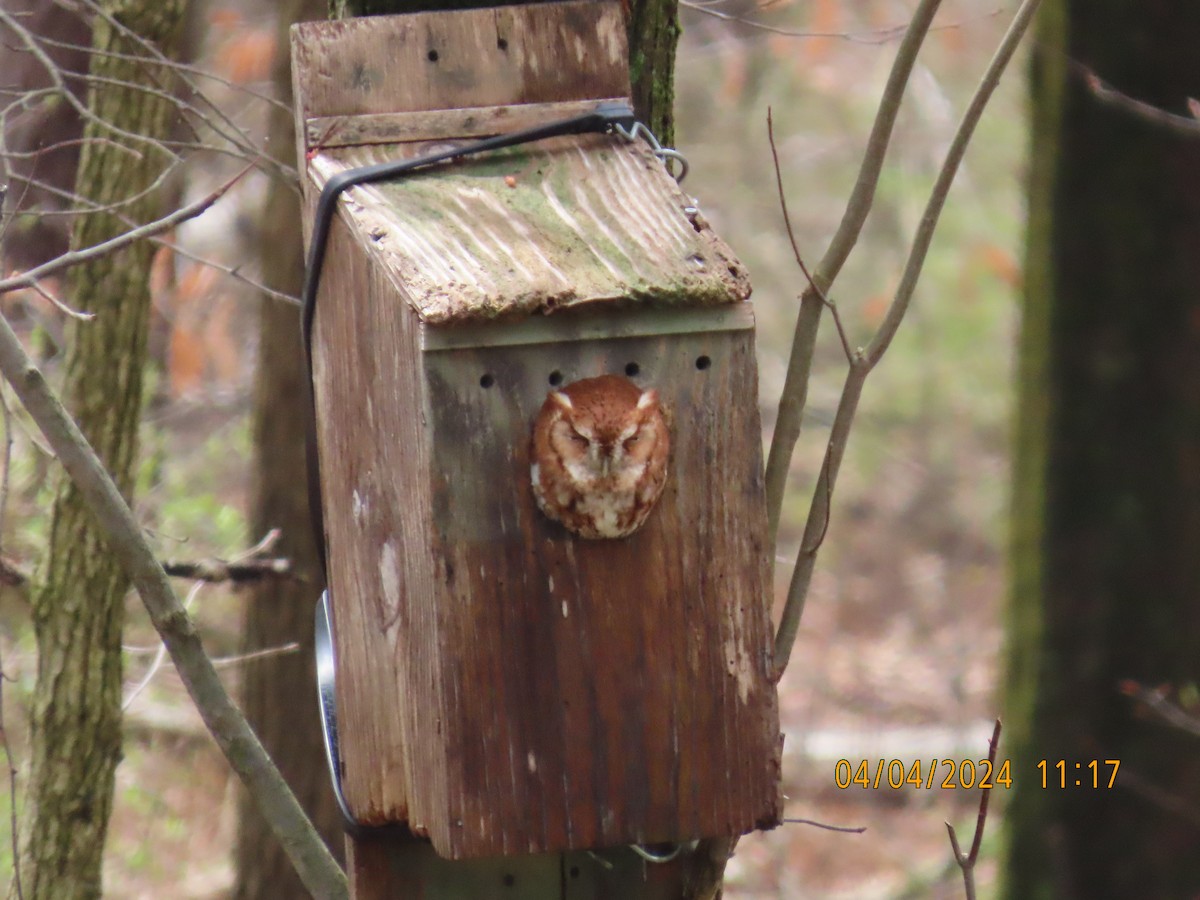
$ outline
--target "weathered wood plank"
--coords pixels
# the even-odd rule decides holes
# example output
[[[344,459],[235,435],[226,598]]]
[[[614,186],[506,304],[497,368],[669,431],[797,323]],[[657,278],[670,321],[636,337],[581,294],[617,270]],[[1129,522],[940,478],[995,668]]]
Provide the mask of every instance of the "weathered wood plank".
[[[595,108],[596,99],[552,103],[536,103],[508,106],[350,116],[332,116],[310,119],[305,123],[306,144],[310,150],[322,150],[335,147],[374,143],[398,143],[439,139],[477,138],[526,129],[589,112]]]
[[[445,857],[459,858],[689,839],[771,825],[780,816],[778,714],[769,670],[770,628],[753,333],[737,303],[750,292],[745,272],[643,145],[593,136],[559,139],[344,195],[333,228],[314,325],[319,447],[332,588],[345,792],[354,814],[364,823],[405,822]],[[360,116],[371,127],[392,127],[396,113],[626,96],[623,24],[615,4],[580,3],[308,25],[294,33],[301,120]],[[671,475],[665,494],[643,530],[621,541],[578,541],[537,512],[529,485],[529,428],[554,376],[566,382],[603,372],[626,372],[658,389],[675,417]],[[309,216],[317,187],[344,168],[427,151],[427,144],[409,142],[323,149],[308,160]],[[468,127],[474,110],[411,122],[425,129]],[[381,859],[362,841],[364,872],[381,877]],[[528,327],[505,324],[532,312],[552,313]],[[695,331],[679,323],[710,317]]]
[[[371,239],[374,257],[406,291],[422,320],[435,324],[459,323],[539,313],[600,302],[696,307],[740,302],[751,293],[748,272],[700,215],[688,211],[692,203],[644,143],[596,135],[553,139],[497,153],[405,179],[353,188],[345,193],[340,211]],[[320,184],[345,169],[429,153],[430,144],[347,147],[318,154],[308,171]]]
[[[420,769],[412,755],[423,746],[410,708],[399,694],[402,684],[433,685],[429,647],[400,647],[402,637],[429,625],[420,621],[434,595],[432,561],[424,551],[429,515],[428,492],[396,489],[418,485],[427,466],[428,441],[421,406],[423,391],[413,360],[418,354],[414,320],[395,298],[391,283],[351,241],[344,223],[338,220],[331,231],[328,261],[314,321],[314,378],[318,415],[318,437],[338,673],[336,682],[346,799],[357,818],[369,824],[410,820],[408,791],[413,784],[432,792],[435,773]]]
[[[438,851],[463,856],[676,840],[746,831],[778,817],[778,722],[770,668],[761,471],[751,333],[739,332],[439,352],[425,357],[432,439],[440,451],[431,462],[434,552],[442,562],[439,630],[445,705],[430,714],[445,727],[450,775],[447,821],[471,823],[471,828],[429,826]],[[643,530],[620,541],[578,541],[536,511],[529,487],[528,429],[555,372],[566,382],[605,372],[623,372],[633,362],[639,383],[656,386],[673,415],[673,455],[667,489]]]
[[[294,95],[303,119],[470,107],[499,106],[630,96],[625,27],[619,3],[582,1],[539,5],[532,13],[521,7],[508,7],[304,23],[292,27]]]

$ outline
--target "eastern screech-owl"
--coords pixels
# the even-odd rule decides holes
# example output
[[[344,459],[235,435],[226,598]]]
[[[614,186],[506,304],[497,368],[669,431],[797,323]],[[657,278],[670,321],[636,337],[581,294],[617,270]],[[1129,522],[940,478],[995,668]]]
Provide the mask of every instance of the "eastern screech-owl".
[[[534,423],[531,448],[533,492],[539,507],[547,516],[583,538],[622,538],[641,528],[662,492],[666,481],[670,438],[656,390],[643,391],[623,376],[605,375],[577,381],[548,395]]]

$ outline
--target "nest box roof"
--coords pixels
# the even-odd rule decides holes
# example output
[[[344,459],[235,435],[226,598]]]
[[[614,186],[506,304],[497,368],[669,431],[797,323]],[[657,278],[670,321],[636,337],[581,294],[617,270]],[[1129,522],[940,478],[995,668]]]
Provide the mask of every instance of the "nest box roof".
[[[646,144],[606,134],[552,139],[465,160],[393,181],[351,188],[343,194],[338,206],[352,226],[358,244],[367,248],[423,321],[432,324],[476,322],[600,303],[651,305],[659,308],[702,307],[740,302],[751,294],[747,272],[726,244],[717,237]],[[445,149],[445,142],[342,146],[319,152],[308,165],[317,186],[343,170]]]

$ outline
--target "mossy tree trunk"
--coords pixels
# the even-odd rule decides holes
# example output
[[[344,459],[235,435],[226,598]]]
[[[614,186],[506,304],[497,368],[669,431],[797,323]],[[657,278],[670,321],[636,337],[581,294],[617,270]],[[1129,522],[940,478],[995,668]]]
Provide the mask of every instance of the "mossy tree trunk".
[[[255,454],[251,541],[259,539],[272,527],[283,531],[275,552],[290,559],[295,578],[264,581],[248,591],[243,642],[247,653],[298,641],[302,652],[267,657],[245,668],[242,685],[242,706],[249,722],[336,857],[342,858],[341,820],[331,788],[318,715],[313,637],[315,603],[323,587],[321,567],[309,522],[305,449],[306,397],[299,317],[295,306],[266,297],[260,313],[260,339],[253,419]],[[247,793],[239,799],[238,837],[235,848],[237,900],[269,900],[306,894],[288,858]],[[260,237],[260,253],[264,282],[278,291],[299,296],[304,272],[299,200],[291,185],[275,183],[265,206]],[[320,18],[325,14],[325,0],[289,0],[280,11],[279,49],[273,80],[277,95],[287,100],[291,89],[287,30],[292,22]],[[277,158],[295,164],[295,124],[290,112],[272,109],[269,144]]]
[[[1006,728],[1014,761],[1014,791],[1007,818],[1005,896],[1022,900],[1191,897],[1200,889],[1200,752],[1195,739],[1140,714],[1118,690],[1124,679],[1194,691],[1200,680],[1200,138],[1180,135],[1098,101],[1072,66],[1081,63],[1125,94],[1183,113],[1185,98],[1200,96],[1200,6],[1193,4],[1132,4],[1110,0],[1049,0],[1043,10],[1032,81],[1033,123],[1025,313],[1021,334],[1013,534],[1014,576],[1009,626]],[[1102,786],[1092,789],[1088,761],[1101,760]],[[1107,758],[1121,760],[1115,786],[1109,790]],[[1046,759],[1050,785],[1043,789],[1037,761]],[[1065,760],[1066,789],[1059,787],[1058,760]]]
[[[20,878],[25,900],[100,897],[101,860],[112,801],[115,768],[121,756],[121,636],[127,579],[107,548],[76,488],[63,476],[54,501],[47,568],[32,601],[39,660],[33,709],[31,765]],[[96,316],[70,328],[64,394],[83,431],[127,498],[133,490],[150,299],[147,281],[153,247],[144,243],[73,269],[67,283],[67,302]],[[100,17],[95,18],[91,75],[111,80],[91,85],[87,106],[99,120],[148,140],[133,143],[89,122],[76,183],[76,193],[103,207],[143,193],[165,166],[165,155],[150,142],[167,134],[172,106],[159,97],[114,83],[154,84],[160,71],[139,62],[137,46]],[[100,7],[114,19],[169,52],[176,41],[183,0],[106,0]],[[128,222],[108,212],[78,216],[72,238],[73,246],[91,246],[127,230]],[[125,220],[150,221],[159,209],[157,192],[118,208]]]

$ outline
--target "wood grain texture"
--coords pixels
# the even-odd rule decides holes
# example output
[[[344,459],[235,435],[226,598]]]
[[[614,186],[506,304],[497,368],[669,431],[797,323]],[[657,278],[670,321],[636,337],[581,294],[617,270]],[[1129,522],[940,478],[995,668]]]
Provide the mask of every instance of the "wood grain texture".
[[[346,799],[364,823],[402,822],[446,859],[516,855],[737,834],[779,821],[779,718],[770,671],[769,591],[756,374],[744,271],[643,145],[592,135],[544,142],[403,181],[347,191],[333,225],[314,324],[318,432],[338,668],[337,688]],[[453,136],[482,104],[542,104],[627,95],[623,33],[616,5],[587,2],[306,26],[294,33],[301,121],[472,108],[468,113],[418,116],[421,140],[441,126]],[[529,429],[554,376],[566,382],[606,372],[626,372],[657,389],[672,414],[673,452],[666,491],[641,532],[617,542],[577,540],[537,511],[529,482]],[[308,159],[308,216],[323,180],[346,167],[425,152],[429,144],[411,142],[323,148]],[[427,50],[470,69],[470,85],[450,66],[428,69]],[[580,882],[581,896],[611,896],[594,879]],[[510,64],[493,58],[504,35]]]
[[[406,292],[422,320],[437,324],[493,319],[619,300],[623,304],[691,307],[739,302],[751,293],[747,270],[700,216],[685,212],[692,204],[645,144],[611,136],[597,135],[553,139],[464,161],[458,165],[390,182],[353,188],[345,193],[340,210],[371,238],[371,253]],[[446,144],[373,145],[327,151],[313,158],[309,171],[321,184],[340,171],[390,159],[416,157]]]
[[[305,137],[309,151],[372,143],[398,143],[436,139],[476,138],[525,129],[589,112],[595,108],[596,99],[550,103],[529,103],[520,105],[351,116],[331,116],[308,119],[305,124]],[[622,98],[606,98],[613,102]]]
[[[619,3],[584,1],[538,5],[534,10],[513,6],[442,13],[422,13],[296,24],[292,30],[295,100],[305,119],[469,107],[497,106],[630,96],[625,27]]]
[[[357,300],[342,311],[332,302],[318,312],[318,331],[336,350],[319,352],[322,465],[331,554],[347,796],[357,816],[368,822],[407,821],[451,858],[685,839],[767,826],[778,818],[778,720],[770,676],[764,520],[752,334],[746,330],[439,351],[406,360],[396,348],[413,347],[415,319],[366,263],[338,256],[339,280]],[[636,362],[639,383],[656,386],[672,413],[674,447],[667,490],[643,530],[621,541],[578,541],[536,511],[529,484],[528,430],[556,371],[566,380],[623,370]]]

